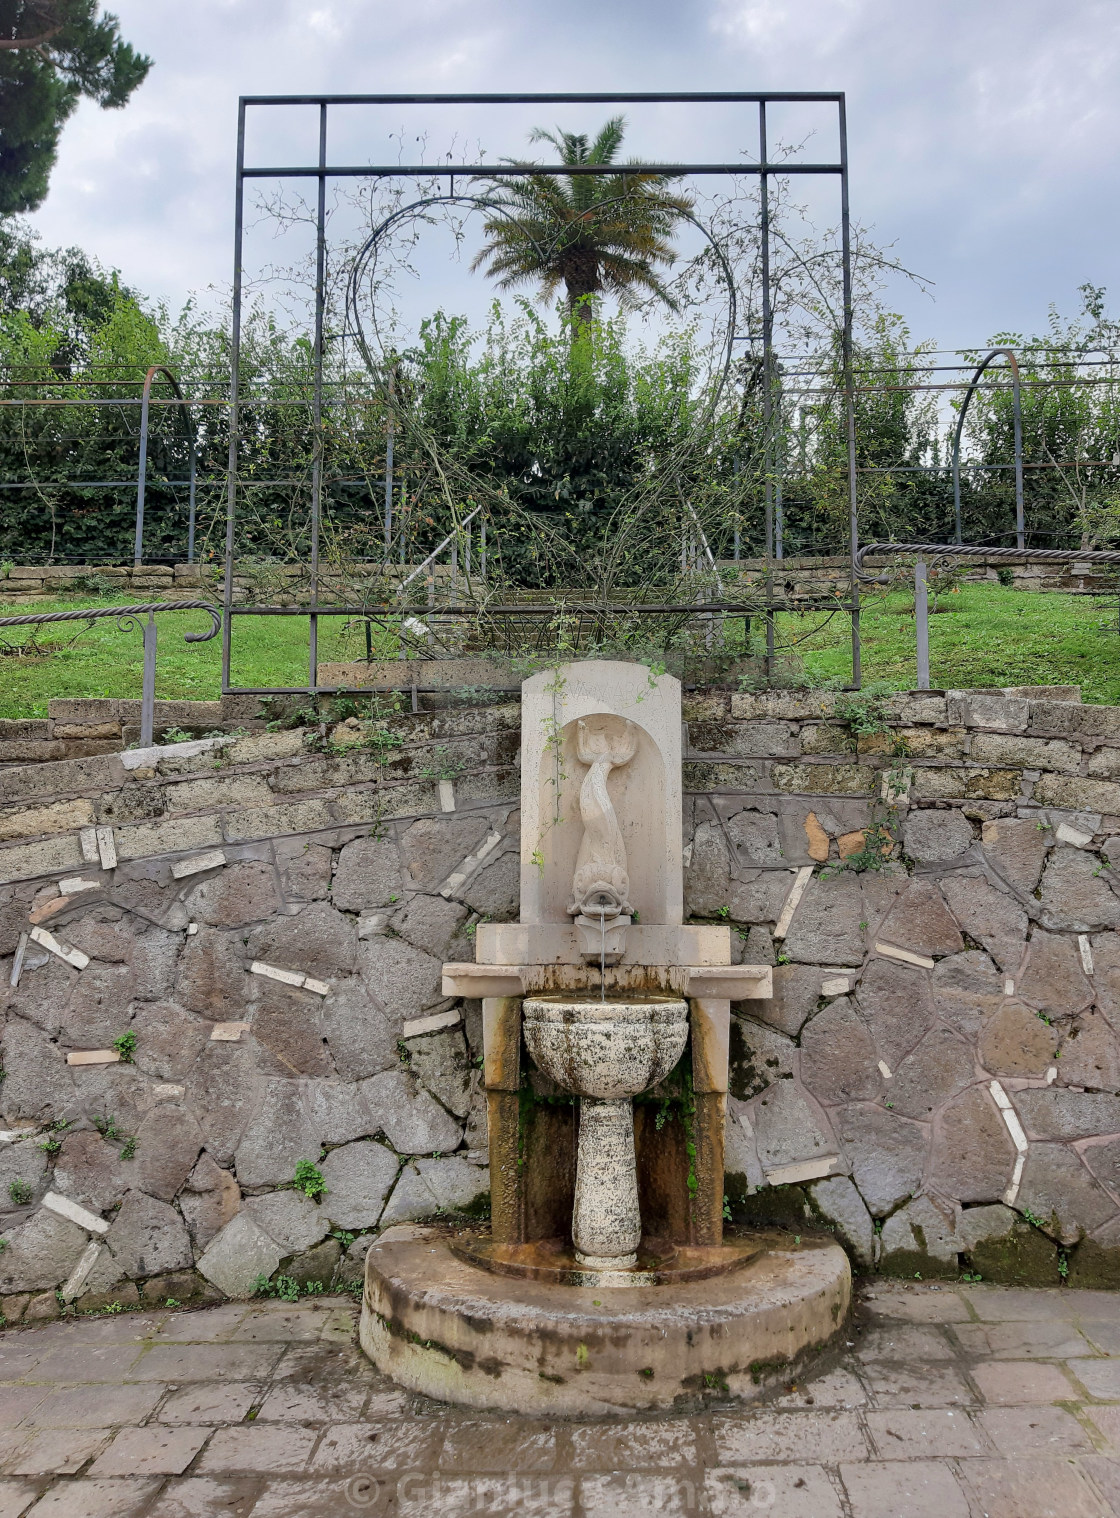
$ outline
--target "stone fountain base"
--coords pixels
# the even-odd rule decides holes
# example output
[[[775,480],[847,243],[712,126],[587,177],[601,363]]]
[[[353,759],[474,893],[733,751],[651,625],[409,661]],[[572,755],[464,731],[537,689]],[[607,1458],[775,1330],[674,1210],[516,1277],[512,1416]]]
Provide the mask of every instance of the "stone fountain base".
[[[808,1352],[824,1348],[845,1326],[851,1299],[851,1274],[844,1250],[828,1241],[761,1234],[724,1247],[741,1253],[735,1268],[692,1281],[679,1274],[671,1283],[626,1287],[571,1285],[529,1277],[516,1278],[469,1262],[455,1252],[456,1237],[447,1229],[390,1230],[367,1254],[360,1336],[362,1347],[378,1367],[401,1385],[437,1399],[482,1408],[541,1414],[607,1413],[622,1409],[664,1409],[706,1394],[751,1398],[792,1374]]]

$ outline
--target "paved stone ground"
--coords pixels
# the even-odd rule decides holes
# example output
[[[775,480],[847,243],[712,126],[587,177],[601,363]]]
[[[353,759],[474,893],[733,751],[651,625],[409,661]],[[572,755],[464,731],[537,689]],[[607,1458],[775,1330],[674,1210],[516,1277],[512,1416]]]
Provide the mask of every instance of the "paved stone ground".
[[[574,1422],[475,1414],[402,1393],[373,1369],[355,1346],[355,1305],[337,1298],[83,1319],[6,1332],[0,1342],[0,1518],[305,1518],[366,1512],[381,1518],[455,1518],[468,1513],[554,1518],[623,1518],[694,1513],[736,1518],[1116,1518],[1120,1513],[1120,1293],[873,1283],[864,1286],[859,1319],[839,1365],[752,1410],[717,1406],[695,1415]]]

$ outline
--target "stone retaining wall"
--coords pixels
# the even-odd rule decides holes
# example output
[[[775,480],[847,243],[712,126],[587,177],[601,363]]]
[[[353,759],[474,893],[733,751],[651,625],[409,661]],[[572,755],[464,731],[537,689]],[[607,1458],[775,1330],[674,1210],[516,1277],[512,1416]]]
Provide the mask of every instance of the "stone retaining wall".
[[[441,960],[470,957],[476,923],[517,917],[519,706],[400,716],[374,732],[348,721],[328,734],[267,731],[3,771],[0,787],[0,986],[4,1004],[0,1218],[0,1293],[8,1320],[115,1302],[243,1293],[278,1271],[302,1281],[356,1280],[370,1231],[391,1221],[484,1207],[488,1188],[479,1006],[442,997]],[[727,1127],[728,1201],[738,1218],[833,1227],[865,1269],[1116,1285],[1120,1263],[1120,875],[1120,711],[1017,693],[913,693],[887,698],[885,730],[854,741],[851,726],[878,726],[874,705],[822,692],[686,696],[686,913],[732,925],[739,958],[775,962],[775,1000],[736,1007]],[[318,1202],[292,1186],[301,1161],[316,1167],[327,1188]]]

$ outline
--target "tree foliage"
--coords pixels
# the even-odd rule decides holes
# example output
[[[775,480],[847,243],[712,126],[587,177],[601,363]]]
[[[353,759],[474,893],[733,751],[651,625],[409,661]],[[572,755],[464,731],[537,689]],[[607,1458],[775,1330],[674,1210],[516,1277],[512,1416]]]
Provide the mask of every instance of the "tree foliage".
[[[542,302],[551,302],[562,285],[570,312],[586,324],[593,319],[592,299],[603,292],[615,296],[624,308],[641,289],[676,309],[676,303],[656,271],[671,266],[676,256],[670,239],[675,225],[694,208],[690,197],[669,193],[670,175],[633,172],[624,166],[615,174],[528,175],[516,178],[495,176],[483,182],[491,188],[489,213],[483,227],[487,240],[471,266],[484,269],[503,290],[538,283]],[[591,143],[586,134],[534,129],[529,141],[549,143],[564,166],[614,165],[624,137],[624,117],[611,117]]]
[[[100,11],[99,0],[0,0],[0,216],[37,209],[46,197],[62,128],[84,96],[104,108],[121,108],[146,77],[152,61],[121,39],[118,18]]]

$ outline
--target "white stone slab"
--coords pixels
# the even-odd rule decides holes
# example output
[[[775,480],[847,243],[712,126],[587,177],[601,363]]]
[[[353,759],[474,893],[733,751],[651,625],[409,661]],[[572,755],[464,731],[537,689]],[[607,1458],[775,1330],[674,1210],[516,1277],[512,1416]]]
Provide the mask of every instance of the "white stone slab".
[[[1017,1198],[1025,1165],[1026,1155],[1023,1151],[1017,1154],[1012,1179],[1003,1197],[1005,1204],[1009,1206],[1014,1206]]]
[[[72,1066],[103,1065],[120,1061],[121,1055],[115,1050],[104,1050],[92,1050],[74,1051],[67,1054],[67,1064]]]
[[[69,1303],[79,1295],[90,1273],[100,1257],[105,1246],[97,1240],[92,1240],[87,1246],[71,1274],[61,1289],[61,1295],[64,1302]]]
[[[790,891],[780,913],[772,936],[776,939],[784,938],[787,934],[797,908],[813,875],[813,866],[806,866],[798,870]]]
[[[42,1204],[44,1208],[77,1224],[88,1232],[103,1235],[109,1231],[109,1224],[95,1214],[68,1198],[53,1192],[48,1192],[43,1198]]]
[[[100,881],[77,877],[69,877],[59,881],[59,889],[64,896],[76,895],[86,891],[100,889]]]
[[[160,1100],[173,1100],[185,1095],[185,1087],[169,1083],[157,1085],[152,1091],[153,1097]]]
[[[1055,829],[1055,837],[1060,842],[1066,843],[1081,849],[1086,848],[1092,841],[1092,835],[1080,831],[1063,822]]]
[[[221,735],[216,737],[186,741],[181,743],[126,750],[118,756],[124,768],[131,771],[140,768],[154,768],[162,758],[187,758],[233,742],[232,735]]]
[[[77,970],[84,970],[90,962],[89,957],[81,951],[63,944],[44,928],[37,926],[31,929],[30,938],[39,945]]]
[[[330,984],[328,983],[308,976],[304,978],[303,985],[303,989],[313,993],[324,997],[330,993]]]
[[[459,1009],[453,1009],[445,1012],[407,1021],[403,1024],[402,1037],[406,1039],[457,1026],[461,1021],[461,1013]]]
[[[683,916],[680,683],[668,674],[654,679],[645,665],[600,659],[566,664],[542,671],[523,683],[521,755],[521,922],[567,924],[567,907],[583,832],[578,795],[588,769],[577,756],[578,722],[609,718],[630,723],[637,732],[637,749],[629,762],[611,771],[606,783],[625,843],[631,900],[644,924],[681,924]]]
[[[210,1037],[211,1041],[239,1041],[242,1033],[249,1031],[251,1025],[247,1022],[242,1021],[218,1022],[213,1026]]]
[[[493,851],[501,841],[502,835],[497,832],[491,832],[476,852],[463,861],[459,869],[449,876],[440,891],[441,896],[447,898],[462,886],[473,872]],[[361,921],[359,927],[359,936],[361,936]]]
[[[1088,975],[1093,975],[1093,958],[1090,938],[1085,934],[1079,934],[1078,939],[1080,957],[1083,970]]]
[[[473,999],[522,995],[524,988],[521,967],[512,965],[489,965],[469,963],[444,963],[442,978],[442,995],[464,997]]]
[[[771,999],[773,994],[772,967],[743,964],[734,966],[713,966],[687,967],[684,991],[689,997],[724,997],[733,1001],[753,999]]]
[[[1026,1155],[1028,1146],[1026,1136],[1019,1119],[1004,1089],[999,1081],[993,1079],[990,1083],[990,1091],[1000,1110],[1006,1127],[1020,1156]]]
[[[97,845],[97,832],[96,827],[90,826],[81,829],[79,835],[80,846],[83,860],[87,863],[100,864],[100,855]]]
[[[827,997],[846,995],[850,989],[850,979],[846,977],[836,977],[823,980],[821,987],[821,995]]]
[[[1015,991],[1015,983],[1013,978],[1005,978],[1004,983],[1004,992],[1005,996],[1013,996]]]
[[[881,942],[875,942],[875,951],[884,956],[915,966],[928,969],[933,968],[935,962],[932,958],[918,954],[894,945]]]
[[[444,813],[454,812],[456,808],[454,785],[452,780],[438,780],[438,790],[441,809]]]
[[[391,914],[387,912],[377,912],[365,917],[360,917],[358,924],[358,936],[360,940],[383,935],[387,931],[389,920]]]
[[[199,930],[199,923],[191,921],[187,923],[186,932],[187,936],[193,936],[197,934]]]
[[[892,1073],[885,1061],[881,1060],[878,1063],[878,1067],[882,1075],[887,1079],[893,1078]]]
[[[102,869],[107,871],[114,870],[117,865],[117,854],[113,830],[111,826],[101,826],[96,829],[96,835],[99,857]]]
[[[12,987],[18,987],[22,971],[23,963],[29,938],[29,934],[25,931],[20,933],[13,959],[9,978],[9,982]]]
[[[174,878],[182,879],[198,873],[223,866],[227,861],[223,850],[218,849],[171,863],[171,871]]]
[[[839,1163],[839,1156],[832,1155],[786,1164],[765,1171],[767,1183],[771,1185],[789,1184],[822,1178],[831,1174]]]
[[[285,970],[260,961],[254,961],[250,967],[250,973],[296,987],[302,987],[307,979],[303,973]]]

